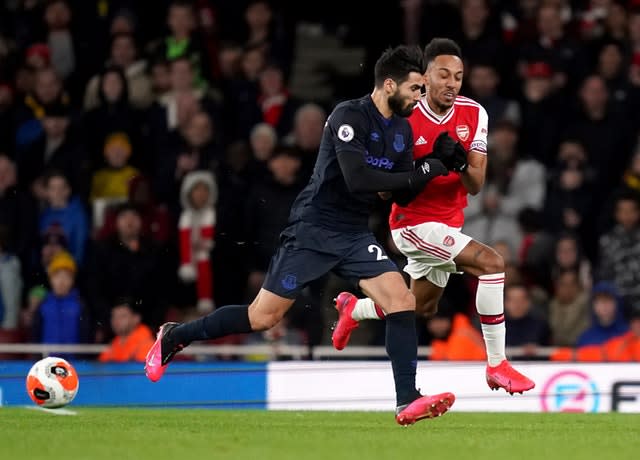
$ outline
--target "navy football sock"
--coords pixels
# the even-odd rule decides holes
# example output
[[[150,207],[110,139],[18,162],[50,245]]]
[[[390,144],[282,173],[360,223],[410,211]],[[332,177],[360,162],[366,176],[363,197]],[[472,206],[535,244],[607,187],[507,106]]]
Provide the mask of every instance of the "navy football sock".
[[[172,329],[169,334],[171,341],[186,346],[192,342],[198,340],[204,340],[213,339],[233,334],[242,333],[248,333],[252,332],[248,314],[248,305],[231,305],[222,307],[203,317],[190,322],[181,324]]]
[[[391,361],[396,389],[397,405],[400,406],[408,404],[420,396],[419,392],[415,389],[415,383],[417,360],[417,337],[414,311],[403,311],[386,315],[386,350]]]

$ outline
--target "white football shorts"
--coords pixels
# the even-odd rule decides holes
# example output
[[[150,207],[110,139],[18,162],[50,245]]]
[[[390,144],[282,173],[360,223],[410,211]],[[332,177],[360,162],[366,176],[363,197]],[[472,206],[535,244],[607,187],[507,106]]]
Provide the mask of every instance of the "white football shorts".
[[[460,228],[450,227],[444,224],[435,222],[430,222],[414,226],[410,226],[392,230],[392,237],[396,246],[409,261],[403,270],[414,279],[425,278],[439,287],[446,287],[450,274],[458,272],[454,259],[473,238],[460,232]]]

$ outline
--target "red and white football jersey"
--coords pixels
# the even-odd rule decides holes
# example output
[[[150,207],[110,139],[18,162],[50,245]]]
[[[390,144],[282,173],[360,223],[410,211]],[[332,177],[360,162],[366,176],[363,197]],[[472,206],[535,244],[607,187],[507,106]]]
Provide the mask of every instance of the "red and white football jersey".
[[[436,139],[441,132],[447,131],[454,140],[460,142],[468,152],[472,150],[487,155],[488,114],[481,105],[469,98],[457,96],[453,106],[444,116],[438,116],[429,107],[425,98],[419,101],[409,119],[413,131],[414,151],[414,160],[431,153]],[[439,176],[430,181],[416,199],[405,207],[393,204],[389,220],[391,229],[417,225],[427,222],[438,222],[454,227],[462,227],[464,222],[463,210],[467,205],[467,192],[463,185],[458,173],[450,171],[447,176]]]

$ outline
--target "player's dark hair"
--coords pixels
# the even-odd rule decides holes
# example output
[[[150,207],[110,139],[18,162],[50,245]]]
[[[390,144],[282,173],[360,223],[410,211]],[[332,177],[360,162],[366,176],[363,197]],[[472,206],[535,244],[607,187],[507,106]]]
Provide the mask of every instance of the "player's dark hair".
[[[423,55],[421,51],[418,47],[414,46],[401,45],[394,48],[388,48],[380,57],[375,64],[374,73],[374,81],[376,87],[381,87],[384,81],[388,78],[393,79],[396,83],[400,84],[407,80],[411,72],[423,74],[426,68]]]
[[[453,40],[446,38],[434,38],[424,47],[424,59],[427,66],[438,56],[445,55],[451,55],[456,56],[462,59],[462,53],[458,44]]]

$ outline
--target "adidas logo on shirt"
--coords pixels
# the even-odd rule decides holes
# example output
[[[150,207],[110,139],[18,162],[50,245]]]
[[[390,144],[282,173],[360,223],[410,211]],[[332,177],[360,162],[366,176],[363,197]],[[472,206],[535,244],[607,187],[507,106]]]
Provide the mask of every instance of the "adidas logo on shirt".
[[[416,140],[415,144],[416,146],[420,145],[423,145],[427,143],[427,142],[422,135]]]

